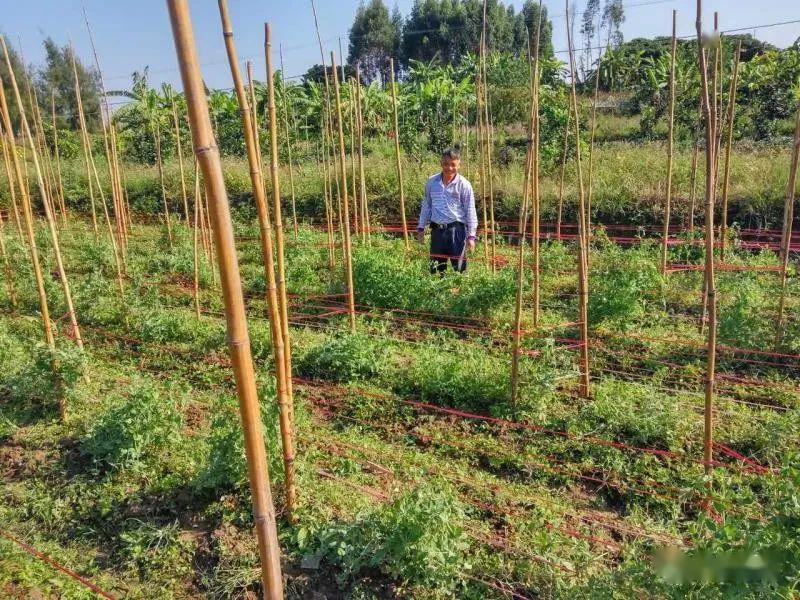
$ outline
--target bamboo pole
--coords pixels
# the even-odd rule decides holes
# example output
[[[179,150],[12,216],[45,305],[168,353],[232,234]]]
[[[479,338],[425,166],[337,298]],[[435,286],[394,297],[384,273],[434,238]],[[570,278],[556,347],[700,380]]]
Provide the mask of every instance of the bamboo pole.
[[[349,119],[351,174],[352,195],[353,203],[353,225],[357,239],[359,230],[359,210],[356,168],[357,164],[355,125],[355,103],[354,101],[355,93],[352,80],[349,85]]]
[[[12,310],[16,311],[17,305],[17,298],[14,283],[14,276],[11,268],[7,250],[5,243],[5,223],[0,212],[0,258],[2,258],[4,267],[7,291]]]
[[[531,220],[533,267],[533,326],[538,328],[540,315],[540,178],[540,159],[539,155],[540,129],[539,91],[540,77],[539,50],[540,41],[542,0],[540,0],[533,58],[532,97],[531,103],[533,112],[532,116],[531,131],[533,141],[532,164],[532,172],[530,180],[532,187],[532,203]]]
[[[260,169],[263,169],[263,161],[262,152],[259,134],[259,128],[257,104],[255,95],[252,62],[248,60],[245,64],[247,76],[247,92],[249,95],[249,100],[251,115],[251,123],[253,136],[256,141],[256,152]],[[261,185],[264,190],[265,182],[263,175],[263,170],[260,171],[261,181]]]
[[[716,129],[716,107],[709,94],[708,67],[702,32],[702,0],[697,0],[697,13],[696,26],[698,43],[699,65],[701,80],[701,96],[705,118],[706,142],[705,236],[705,269],[706,295],[708,302],[707,365],[704,412],[704,465],[707,473],[711,470],[713,455],[713,406],[716,358],[716,320],[717,314],[714,266],[714,204],[716,171],[715,167]]]
[[[57,179],[57,187],[59,203],[59,209],[63,224],[66,228],[67,224],[67,217],[62,176],[58,137],[58,132],[55,108],[55,90],[51,91],[51,106],[52,114],[54,151]]]
[[[288,302],[285,271],[284,232],[282,213],[280,187],[278,121],[274,85],[274,72],[272,59],[271,30],[269,23],[265,23],[265,55],[269,118],[270,148],[270,173],[273,201],[273,212],[276,225],[277,283],[277,296],[280,315],[280,331],[283,339],[284,353],[284,365],[287,399],[287,406],[289,414],[291,448],[287,455],[294,459],[294,432],[293,428],[294,410],[292,370],[291,340],[288,315]],[[293,519],[296,502],[296,492],[293,481],[290,486],[287,482],[287,502],[290,518]]]
[[[481,34],[479,40],[479,56],[478,73],[476,91],[477,150],[479,155],[480,184],[484,229],[484,260],[488,262],[490,246],[489,239],[489,222],[487,208],[487,198],[488,188],[486,160],[487,156],[485,151],[487,134],[484,120],[485,112],[485,100],[486,96],[484,90],[486,83],[485,55],[487,43],[487,0],[484,0],[482,8],[482,21]],[[520,232],[522,228],[520,223]]]
[[[121,177],[121,171],[116,133],[116,128],[113,123],[110,123],[108,128],[109,132],[109,142],[111,151],[112,169],[112,182],[113,186],[116,191],[115,198],[115,216],[122,253],[123,262],[126,262],[127,248],[128,243],[127,234],[127,218],[125,212],[125,203]]]
[[[55,343],[49,313],[49,309],[35,235],[29,193],[25,184],[20,160],[13,146],[10,153],[12,158],[16,177],[20,190],[20,194],[25,227],[39,301],[45,341],[52,351],[55,347]],[[5,130],[9,136],[13,141],[14,136],[2,81],[0,77],[0,111],[2,115]],[[7,57],[7,51],[4,37],[0,36],[0,42]],[[11,61],[7,59],[7,65]]]
[[[783,333],[786,293],[788,265],[791,241],[793,227],[795,191],[797,186],[798,164],[800,157],[800,108],[798,108],[796,119],[791,161],[787,186],[784,210],[784,219],[780,253],[781,263],[781,291],[779,303],[779,313],[778,324],[781,337]]]
[[[364,125],[363,120],[363,115],[362,94],[360,76],[360,64],[356,64],[356,94],[358,141],[358,162],[359,184],[359,194],[362,211],[362,241],[369,241],[371,234],[371,228],[366,187],[364,163],[363,138]]]
[[[252,121],[252,115],[239,67],[230,18],[226,0],[218,0],[223,35],[234,87],[240,107],[254,198],[258,214],[261,246],[267,284],[267,302],[273,348],[280,417],[279,417],[285,473],[286,505],[291,518],[295,509],[296,493],[294,478],[294,443],[291,425],[291,408],[287,389],[285,349],[281,315],[274,265],[272,231],[272,225],[266,203],[261,164],[257,150],[258,143]],[[222,248],[222,241],[217,237],[217,250],[220,255],[228,249]],[[210,184],[204,171],[206,186]]]
[[[394,74],[394,58],[389,58],[390,72],[391,94],[393,109],[394,139],[396,169],[398,184],[398,189],[404,245],[405,250],[409,251],[409,240],[405,209],[405,201],[401,159],[400,144],[399,135],[400,135],[398,115],[398,104],[395,77]]]
[[[95,204],[92,188],[92,174],[100,197],[114,257],[117,274],[117,280],[120,296],[120,301],[124,303],[124,289],[122,260],[106,205],[105,197],[94,160],[85,117],[75,61],[75,54],[73,48],[72,53],[73,72],[75,83],[75,88],[79,127],[82,138],[82,144],[87,167],[87,174],[90,193],[90,199],[92,208],[93,224],[95,228],[95,239],[98,239]]]
[[[19,213],[19,209],[16,196],[15,182],[10,160],[9,155],[9,148],[14,152],[14,144],[13,133],[5,131],[4,125],[0,134],[0,146],[2,146],[3,157],[9,188],[12,206],[12,213],[20,239],[24,238],[22,222]],[[8,143],[6,143],[6,136],[8,136]]]
[[[561,235],[563,212],[565,175],[568,150],[570,115],[568,110],[567,119],[565,124],[564,141],[559,180],[558,205],[557,211],[555,235],[557,240],[561,241]]]
[[[201,315],[199,296],[199,250],[198,239],[200,211],[200,190],[199,167],[198,162],[195,160],[195,182],[194,191],[195,195],[194,206],[193,241],[193,298],[196,318],[199,320]]]
[[[75,341],[78,347],[83,350],[83,342],[78,323],[76,313],[59,243],[59,239],[51,204],[47,200],[47,193],[35,141],[30,129],[19,90],[4,39],[0,37],[2,44],[9,76],[17,104],[22,133],[26,136],[31,149],[31,154],[37,179],[39,191],[44,201],[45,215],[50,234],[59,277],[62,286],[67,312]],[[62,400],[60,404],[61,419],[65,417],[65,407]]]
[[[343,217],[344,225],[344,247],[346,284],[348,299],[348,310],[350,327],[351,331],[355,331],[355,314],[354,291],[352,267],[352,254],[349,215],[349,206],[347,186],[347,176],[346,169],[342,111],[338,77],[336,72],[335,57],[332,51],[331,56],[331,62],[333,74],[338,131],[338,142],[339,150],[341,187],[343,198],[344,213]],[[406,240],[406,248],[408,247],[407,232],[405,225],[404,205],[401,192],[401,211],[403,211],[403,223]],[[398,160],[397,164],[399,168],[399,146],[396,144],[396,156]],[[392,84],[393,82],[393,60],[390,59],[390,68],[392,72]],[[395,99],[395,127],[397,127],[396,97]],[[402,191],[402,178],[400,183]],[[398,170],[398,175],[402,174]]]
[[[720,232],[720,258],[724,263],[727,240],[728,204],[729,194],[729,186],[731,159],[733,140],[735,109],[739,70],[741,49],[741,39],[738,43],[734,60],[733,73],[731,79],[729,91],[728,110],[726,120],[728,128],[727,142],[725,152],[724,170],[722,192],[722,208]]]
[[[325,55],[320,32],[315,0],[311,0],[311,4],[323,72],[325,93],[322,114],[322,128],[324,133],[322,137],[323,171],[327,185],[326,217],[328,221],[329,243],[330,254],[329,264],[332,271],[335,267],[335,253],[333,233],[333,187],[331,180],[335,181],[338,188],[338,180],[335,176],[335,161],[326,162],[331,157],[327,156],[328,149],[334,155],[334,149],[330,84],[325,59]]]
[[[572,34],[570,26],[569,9],[569,0],[566,0],[567,28],[571,82],[571,96],[576,145],[576,171],[578,183],[578,256],[579,300],[579,316],[581,335],[581,379],[579,393],[581,397],[586,398],[590,396],[589,354],[588,321],[588,229],[580,149],[580,126],[579,111],[576,87],[576,74]]]
[[[661,272],[664,276],[667,271],[668,245],[673,182],[674,146],[674,123],[676,92],[675,72],[677,48],[677,38],[676,29],[677,11],[673,9],[672,18],[672,32],[669,86],[668,142],[667,149],[667,172],[666,189],[664,209],[661,256]]]
[[[279,50],[280,60],[284,99],[283,106],[283,111],[285,131],[289,177],[293,227],[295,242],[298,238],[298,223],[296,207],[296,198],[293,169],[293,161],[291,133],[289,115],[289,108],[288,89],[285,83],[285,72],[282,45],[279,45]]]
[[[182,198],[184,209],[184,213],[187,225],[191,222],[188,205],[188,198],[185,179],[185,173],[180,133],[180,129],[176,101],[173,93],[171,95],[171,110],[173,118],[173,123],[179,168]]]
[[[253,504],[254,520],[260,555],[264,598],[270,600],[283,600],[283,587],[275,512],[269,480],[268,464],[263,435],[258,395],[247,327],[245,309],[228,200],[217,146],[213,136],[188,8],[188,0],[167,0],[188,109],[195,154],[202,171],[206,189],[213,208],[211,212],[223,291],[229,347],[238,393]],[[250,138],[249,145],[251,155],[253,141],[246,126],[245,137]]]
[[[170,213],[166,190],[162,157],[161,148],[161,137],[160,128],[157,124],[151,123],[151,127],[155,142],[156,160],[160,183],[165,220],[170,248],[172,249],[173,245],[173,238]]]
[[[89,195],[93,229],[96,240],[98,236],[98,227],[96,210],[94,192],[92,182],[92,174],[89,155],[91,148],[83,117],[82,99],[77,71],[75,55],[75,51],[70,41],[70,51],[73,75],[74,79],[74,90],[79,114],[78,125],[78,129],[81,136],[82,147],[86,166],[87,178],[87,184],[89,188]]]
[[[587,187],[586,205],[587,215],[587,228],[591,237],[591,210],[593,194],[594,158],[597,107],[599,92],[600,71],[602,59],[602,49],[598,59],[597,68],[595,74],[594,91],[591,114],[590,135],[588,162]],[[610,28],[609,30],[609,38],[610,36]]]

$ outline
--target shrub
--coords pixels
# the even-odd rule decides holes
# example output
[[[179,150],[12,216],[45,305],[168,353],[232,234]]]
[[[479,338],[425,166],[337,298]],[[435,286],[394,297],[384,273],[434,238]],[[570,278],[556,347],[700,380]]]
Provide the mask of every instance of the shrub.
[[[156,387],[150,383],[139,382],[133,385],[130,395],[115,406],[103,414],[81,442],[81,452],[90,458],[96,466],[102,469],[134,468],[143,461],[157,456],[159,452],[177,440],[182,422],[182,417],[176,406],[167,399],[162,398]]]
[[[297,363],[296,368],[303,375],[314,378],[348,382],[373,378],[385,371],[385,352],[374,339],[360,333],[343,333],[325,340],[319,344],[312,347]]]
[[[330,525],[317,532],[317,553],[342,569],[342,579],[356,578],[364,569],[376,568],[406,585],[426,587],[430,592],[451,593],[466,567],[465,554],[468,544],[460,523],[464,517],[463,509],[452,491],[446,487],[429,485],[409,491],[392,503],[366,512],[356,517],[353,522]]]

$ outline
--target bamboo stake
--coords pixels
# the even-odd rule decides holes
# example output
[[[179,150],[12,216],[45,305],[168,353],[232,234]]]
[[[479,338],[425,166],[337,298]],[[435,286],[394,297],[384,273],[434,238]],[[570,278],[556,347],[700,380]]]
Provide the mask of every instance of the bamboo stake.
[[[344,225],[344,247],[346,283],[348,298],[348,312],[351,331],[355,331],[355,310],[352,265],[352,254],[349,215],[349,207],[347,183],[347,176],[345,162],[345,151],[341,102],[338,77],[336,71],[335,56],[331,51],[331,62],[333,74],[335,96],[337,116],[339,156],[341,169],[340,168],[341,187],[343,198],[344,213],[343,217]],[[404,231],[406,238],[406,248],[408,244],[405,217],[403,219]],[[390,69],[392,73],[392,84],[393,82],[393,60],[390,59]],[[396,144],[396,156],[399,164],[399,148]],[[401,210],[404,216],[404,206],[401,192]],[[395,107],[395,126],[397,126],[397,115]],[[400,186],[402,191],[402,178]]]
[[[173,249],[173,238],[170,213],[166,190],[161,150],[161,138],[160,127],[156,124],[151,123],[151,127],[155,141],[156,160],[159,176],[165,220],[170,248]]]
[[[788,264],[793,226],[794,210],[794,202],[798,171],[798,162],[800,158],[800,109],[798,109],[796,118],[793,147],[785,200],[783,231],[781,243],[781,293],[779,303],[779,315],[778,322],[780,333],[782,338],[783,332],[786,293]]]
[[[570,120],[570,113],[568,112],[565,127],[563,151],[560,171],[559,182],[558,203],[555,234],[557,240],[561,241],[561,230],[563,213],[564,191],[565,174],[568,151],[569,132]]]
[[[725,155],[722,195],[722,220],[720,230],[720,258],[724,263],[727,240],[728,204],[729,194],[729,186],[731,159],[733,140],[735,109],[741,49],[741,39],[737,46],[732,77],[730,82],[727,120],[728,130],[727,141]]]
[[[257,105],[254,88],[254,79],[252,66],[252,62],[248,60],[246,63],[246,69],[248,81],[247,92],[248,90],[251,115],[251,123],[253,132],[253,136],[256,141],[256,152],[258,160],[259,168],[263,170],[263,161],[262,152],[259,134],[259,129]],[[262,170],[260,171],[261,185],[265,190],[265,181]]]
[[[328,244],[329,270],[333,271],[335,267],[335,255],[333,225],[332,202],[332,192],[330,187],[328,161],[327,150],[325,149],[327,133],[324,112],[321,116],[321,129],[322,141],[321,158],[323,177],[323,200],[326,216],[326,225]]]
[[[358,236],[359,228],[359,210],[357,185],[356,166],[357,161],[356,150],[355,119],[355,104],[354,99],[355,93],[353,87],[352,80],[349,86],[349,121],[351,168],[351,177],[353,208],[353,223],[356,236]]]
[[[13,310],[17,310],[17,299],[13,276],[5,243],[5,223],[0,212],[0,258],[2,258],[4,266],[6,285],[10,303]]]
[[[219,263],[228,332],[228,342],[238,393],[253,504],[254,519],[260,554],[264,598],[270,600],[283,600],[283,591],[278,538],[261,419],[239,270],[228,200],[218,150],[212,132],[188,8],[188,0],[167,0],[189,114],[196,158],[202,170],[206,189],[212,205],[213,227]],[[253,150],[249,128],[245,126],[245,137],[249,139],[250,155]],[[238,87],[242,93],[241,78]],[[249,116],[245,110],[242,118]]]
[[[362,94],[360,76],[360,64],[356,64],[356,90],[357,94],[356,98],[357,114],[358,144],[359,196],[362,209],[362,241],[369,241],[371,234],[371,228],[366,187],[364,163],[363,140],[363,129],[364,131],[363,117]]]
[[[578,245],[579,315],[581,335],[581,381],[579,391],[581,397],[586,398],[590,397],[588,319],[588,239],[587,218],[580,150],[580,124],[576,86],[576,74],[572,35],[570,27],[569,8],[569,0],[566,0],[567,28],[571,82],[571,94],[576,146],[576,170],[578,182]]]
[[[540,313],[540,182],[539,146],[540,136],[539,93],[540,75],[539,52],[541,25],[541,16],[542,4],[540,0],[533,58],[532,93],[532,113],[531,132],[533,140],[532,165],[532,172],[530,180],[532,187],[532,209],[531,220],[533,267],[533,326],[538,328]]]
[[[14,152],[14,146],[13,133],[5,131],[4,126],[0,132],[0,146],[2,146],[3,159],[6,172],[12,205],[12,212],[16,227],[21,240],[24,238],[24,234],[17,201],[16,196],[15,182],[9,157],[9,146]],[[6,136],[8,136],[8,145],[6,142]]]
[[[46,190],[41,167],[35,142],[29,126],[21,97],[4,39],[0,37],[5,57],[9,77],[18,107],[19,117],[23,134],[27,139],[31,149],[31,154],[36,174],[39,191],[44,201],[45,214],[60,280],[62,285],[67,312],[77,346],[82,350],[84,346],[77,319],[70,288],[61,252],[55,220],[50,205],[46,199]],[[60,409],[62,420],[65,416],[65,407],[62,400],[60,404]]]
[[[290,188],[293,226],[295,242],[298,238],[298,223],[296,207],[296,199],[294,179],[291,132],[289,124],[289,108],[288,89],[285,83],[285,74],[282,45],[279,45],[279,51],[283,86],[284,100],[283,107],[286,142]]]
[[[394,72],[394,59],[390,57],[390,71],[391,93],[393,109],[394,136],[395,156],[396,170],[398,182],[398,189],[404,245],[405,250],[409,251],[409,240],[405,209],[405,201],[400,149],[398,113],[398,104],[396,86]]]
[[[273,256],[272,225],[267,207],[259,157],[257,150],[258,143],[252,121],[252,116],[239,67],[228,8],[226,0],[219,0],[218,3],[227,55],[241,114],[254,198],[258,213],[262,253],[267,283],[267,302],[273,348],[280,415],[279,419],[282,442],[287,509],[291,518],[296,508],[296,492],[294,478],[294,444],[291,423],[291,408],[287,389],[285,349],[281,315],[277,290]],[[228,249],[222,247],[222,240],[217,237],[217,250],[220,255]],[[209,186],[208,176],[204,176],[205,180]],[[280,230],[280,222],[276,225]]]
[[[290,422],[293,423],[294,415],[294,402],[293,397],[291,340],[288,315],[288,301],[286,287],[284,247],[285,249],[280,187],[278,123],[274,84],[274,72],[272,60],[271,31],[269,23],[265,23],[265,48],[270,140],[270,173],[272,188],[274,218],[276,225],[277,279],[277,295],[280,314],[280,331],[283,339],[284,351],[284,362],[287,402]],[[296,500],[296,492],[293,481],[291,485],[287,484],[287,503],[290,519],[293,519]],[[290,427],[291,447],[291,455],[292,461],[294,456],[294,431],[292,423]]]
[[[674,139],[674,123],[676,92],[675,77],[677,46],[677,38],[676,29],[677,11],[673,9],[672,18],[672,34],[669,85],[669,96],[668,135],[666,191],[664,209],[661,256],[661,274],[665,276],[667,271],[668,243],[673,181]]]
[[[179,122],[176,103],[174,94],[171,94],[171,108],[173,117],[173,121],[179,168],[182,198],[184,209],[184,213],[187,225],[190,223],[190,218],[186,185],[185,178],[185,173],[180,132]]]
[[[487,178],[487,156],[485,151],[487,134],[484,122],[485,110],[485,96],[486,77],[485,60],[487,28],[487,0],[484,0],[482,10],[482,27],[479,42],[479,54],[478,75],[476,89],[477,146],[480,162],[479,167],[480,173],[482,209],[484,228],[484,260],[489,262],[489,222],[487,208],[488,183]]]
[[[715,186],[716,108],[709,95],[708,68],[706,50],[703,45],[702,24],[702,0],[697,0],[697,17],[696,24],[701,82],[701,96],[706,126],[706,186],[705,193],[706,213],[705,268],[706,296],[708,301],[707,374],[705,389],[704,424],[704,465],[707,473],[711,471],[713,455],[713,405],[716,358],[716,289],[714,273],[714,208]]]
[[[200,195],[199,165],[195,160],[195,183],[194,190],[195,194],[194,209],[193,238],[193,290],[195,314],[198,321],[201,315],[199,297],[199,252],[198,241],[200,205],[199,199]]]
[[[32,265],[38,294],[45,341],[51,350],[55,349],[55,343],[49,313],[49,309],[34,231],[32,212],[29,193],[24,183],[24,178],[19,158],[13,146],[10,153],[13,161],[16,177],[20,190],[22,208]],[[9,138],[13,140],[14,136],[2,81],[0,77],[0,111],[2,115],[5,130],[8,134]],[[7,56],[7,51],[4,37],[0,36],[0,41]],[[10,60],[6,60],[9,65]]]
[[[83,112],[79,78],[78,79],[75,55],[75,51],[70,41],[70,51],[74,82],[75,95],[79,113],[78,129],[81,136],[84,158],[86,166],[87,178],[87,182],[89,189],[90,204],[93,230],[95,235],[96,240],[98,236],[98,227],[95,202],[92,180],[92,175],[89,155],[91,149],[87,133],[82,116]]]
[[[57,180],[57,187],[59,203],[59,208],[62,219],[63,225],[67,227],[67,218],[62,175],[58,139],[58,131],[56,119],[55,104],[55,90],[51,91],[51,102],[54,142],[54,150],[56,166]]]
[[[110,123],[108,128],[109,132],[109,142],[111,150],[112,170],[112,185],[115,191],[115,217],[118,234],[120,241],[121,254],[124,263],[126,262],[127,248],[128,243],[127,236],[127,220],[125,212],[125,204],[121,178],[121,170],[120,166],[116,133],[116,129],[113,123]]]
[[[101,199],[105,219],[114,256],[117,275],[117,280],[120,296],[120,301],[124,303],[124,287],[122,261],[106,205],[105,197],[94,160],[85,117],[75,62],[75,54],[73,48],[72,53],[73,72],[75,81],[75,87],[79,124],[79,128],[82,135],[82,144],[87,165],[87,174],[90,192],[90,199],[92,208],[93,226],[97,228],[94,197],[92,189],[92,175],[94,175],[95,183]],[[98,233],[95,228],[95,239],[98,240]]]

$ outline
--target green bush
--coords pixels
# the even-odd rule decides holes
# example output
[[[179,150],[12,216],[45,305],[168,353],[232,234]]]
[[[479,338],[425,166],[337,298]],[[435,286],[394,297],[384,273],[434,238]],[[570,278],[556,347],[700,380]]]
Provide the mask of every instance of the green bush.
[[[343,579],[354,579],[365,570],[376,568],[406,585],[425,587],[428,594],[451,594],[466,569],[465,553],[469,545],[460,524],[464,517],[463,508],[450,489],[442,485],[429,485],[409,491],[390,504],[377,507],[357,516],[353,522],[329,525],[317,532],[316,553],[341,568]]]
[[[375,339],[359,333],[343,333],[325,340],[321,343],[314,346],[295,363],[297,371],[304,376],[320,379],[347,382],[370,379],[379,375],[385,371],[385,352]]]
[[[177,441],[183,420],[181,414],[170,398],[163,398],[154,384],[139,382],[134,384],[128,397],[119,398],[117,404],[100,417],[81,442],[81,452],[91,460],[96,467],[103,469],[135,468],[142,462],[157,457],[159,453]]]

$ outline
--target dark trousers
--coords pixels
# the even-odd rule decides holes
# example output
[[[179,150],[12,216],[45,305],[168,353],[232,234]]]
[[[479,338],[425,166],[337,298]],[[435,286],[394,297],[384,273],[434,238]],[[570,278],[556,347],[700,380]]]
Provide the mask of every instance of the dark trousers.
[[[430,273],[444,273],[447,268],[447,260],[451,262],[453,269],[459,272],[465,271],[467,266],[465,249],[466,235],[465,224],[456,222],[448,226],[442,227],[432,226],[430,252]]]

